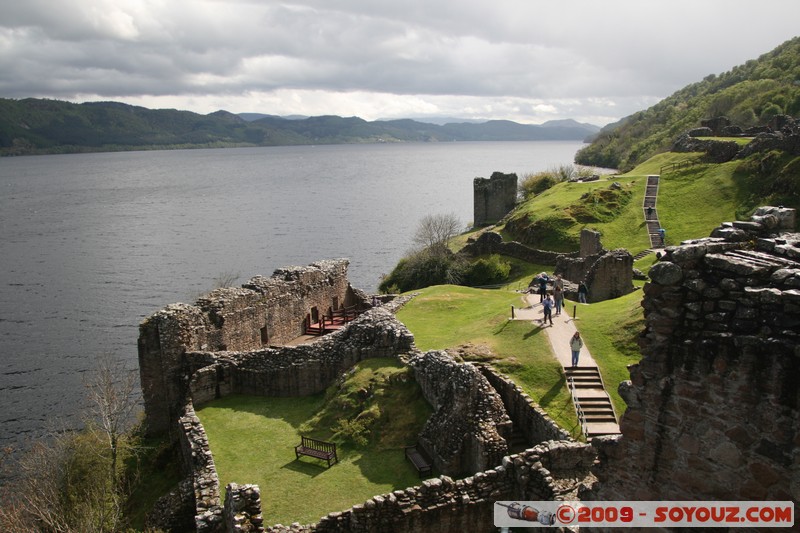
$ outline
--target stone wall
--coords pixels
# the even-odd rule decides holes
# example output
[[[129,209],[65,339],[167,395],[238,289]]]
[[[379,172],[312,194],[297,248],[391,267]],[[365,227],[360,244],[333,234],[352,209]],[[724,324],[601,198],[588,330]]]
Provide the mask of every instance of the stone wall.
[[[561,257],[557,260],[554,273],[560,275],[566,280],[576,283],[584,280],[589,290],[587,299],[589,303],[602,301],[619,297],[634,291],[633,280],[633,257],[626,249],[618,249],[584,257],[577,258],[571,257]],[[568,289],[565,284],[565,295],[570,298],[577,299],[577,294]]]
[[[515,241],[509,242],[504,242],[502,236],[495,232],[489,231],[485,231],[476,239],[469,242],[462,250],[465,253],[474,257],[482,255],[498,254],[507,256],[542,265],[555,265],[559,256],[573,257],[577,256],[577,253],[564,254],[556,252],[534,249]]]
[[[516,205],[518,178],[516,174],[506,174],[499,172],[494,172],[489,179],[477,177],[473,180],[474,203],[474,226],[481,226],[496,223],[509,213]]]
[[[341,330],[324,336],[314,343],[288,347],[270,348],[248,352],[188,352],[185,356],[188,367],[191,371],[190,392],[196,407],[230,393],[278,397],[291,397],[312,395],[323,391],[347,370],[363,359],[378,357],[395,357],[413,350],[413,336],[403,324],[397,321],[388,308],[380,307],[366,312]]]
[[[569,432],[557,425],[548,414],[517,385],[509,378],[499,373],[488,364],[475,364],[501,398],[506,410],[513,422],[515,427],[519,429],[525,437],[527,443],[535,443],[552,440],[561,440],[568,441],[572,440]]]
[[[512,423],[505,409],[501,398],[475,366],[469,363],[458,363],[444,351],[432,351],[410,358],[409,363],[426,399],[434,407],[434,413],[429,419],[420,434],[419,442],[431,457],[436,468],[447,475],[462,476],[484,470],[499,463],[507,453],[512,430]]]
[[[146,367],[141,376],[148,378],[148,422],[173,426],[187,476],[183,491],[164,498],[149,523],[154,528],[193,522],[194,530],[203,533],[262,529],[261,505],[257,487],[230,485],[225,505],[221,505],[219,481],[205,431],[193,409],[207,402],[232,393],[280,396],[303,396],[320,392],[354,364],[368,357],[396,356],[408,364],[435,411],[421,433],[419,442],[434,458],[438,469],[448,475],[469,477],[455,481],[447,476],[427,481],[420,486],[375,497],[344,512],[333,513],[311,528],[315,531],[493,531],[493,503],[499,499],[551,499],[562,493],[565,483],[575,487],[596,457],[592,447],[571,442],[552,442],[519,455],[507,456],[512,424],[503,402],[510,404],[529,440],[565,436],[512,382],[488,369],[457,363],[444,352],[416,353],[411,333],[392,314],[409,299],[400,297],[370,310],[340,330],[307,345],[231,350],[230,345],[249,346],[253,324],[261,301],[250,287],[270,285],[258,279],[241,289],[219,291],[196,306],[175,303],[152,316],[141,326],[140,357]],[[306,531],[306,525],[268,528],[272,531]],[[561,469],[568,480],[557,484],[555,471]],[[165,512],[164,505],[176,505],[173,513]],[[503,392],[501,397],[486,376]]]
[[[593,230],[585,229],[585,228],[581,230],[580,237],[580,257],[586,257],[600,254],[604,249],[601,242],[601,233]]]
[[[650,270],[651,283],[644,285],[645,330],[641,338],[643,360],[631,368],[631,380],[619,388],[629,407],[620,420],[621,436],[593,440],[600,456],[595,472],[599,481],[590,497],[605,500],[790,500],[800,502],[800,285],[800,234],[769,235],[773,230],[761,221],[723,226],[737,230],[728,238],[716,237],[686,242],[666,249],[665,257]]]
[[[177,422],[180,428],[179,441],[184,462],[184,470],[188,472],[194,495],[194,502],[195,532],[200,533],[215,533],[224,530],[223,508],[221,504],[218,476],[210,449],[205,431],[190,401],[182,417]]]
[[[140,326],[138,346],[140,374],[145,411],[145,424],[148,435],[171,431],[170,421],[180,416],[186,391],[183,376],[183,354],[188,351],[256,350],[266,345],[286,343],[304,333],[304,321],[315,315],[322,316],[332,309],[353,305],[368,306],[347,281],[348,261],[343,259],[315,263],[309,266],[278,269],[271,278],[256,276],[240,288],[218,289],[197,301],[197,305],[173,304],[147,318]]]
[[[447,476],[426,480],[421,485],[374,497],[345,511],[332,513],[323,518],[317,524],[284,526],[279,524],[265,529],[271,533],[370,533],[382,532],[407,533],[419,532],[436,533],[468,532],[472,533],[497,532],[494,523],[494,502],[506,500],[560,500],[570,489],[576,493],[579,486],[591,480],[589,470],[596,458],[595,451],[586,444],[570,442],[546,442],[522,453],[503,457],[501,462],[492,468],[463,479],[455,480]]]
[[[226,486],[224,510],[227,531],[233,533],[259,533],[264,531],[263,527],[262,510],[259,486],[250,484],[242,485],[231,483]]]

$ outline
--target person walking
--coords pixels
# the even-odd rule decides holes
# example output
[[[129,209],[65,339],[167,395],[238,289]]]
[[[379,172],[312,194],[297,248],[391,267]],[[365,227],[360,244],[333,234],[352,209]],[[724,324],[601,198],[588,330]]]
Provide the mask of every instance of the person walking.
[[[540,296],[540,302],[543,302],[547,293],[547,281],[548,281],[546,277],[543,276],[539,278],[539,288],[538,292]]]
[[[662,226],[658,231],[661,241],[662,246],[665,246],[665,235],[666,231]]]
[[[588,287],[583,280],[579,283],[578,292],[579,302],[585,304],[587,303]]]
[[[563,292],[562,288],[555,284],[553,292],[553,296],[555,309],[555,315],[560,316],[563,303]]]
[[[549,320],[550,325],[553,325],[552,317],[552,313],[553,301],[548,293],[542,303],[543,307],[544,317],[542,322],[544,326]]]
[[[570,341],[570,346],[572,354],[572,367],[578,366],[580,351],[583,345],[583,342],[577,329]]]

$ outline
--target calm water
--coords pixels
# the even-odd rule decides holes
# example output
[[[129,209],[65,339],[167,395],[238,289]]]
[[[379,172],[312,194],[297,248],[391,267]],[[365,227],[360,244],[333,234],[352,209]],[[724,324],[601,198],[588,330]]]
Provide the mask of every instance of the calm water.
[[[192,302],[224,274],[239,274],[237,284],[285,265],[305,265],[320,259],[349,257],[352,284],[371,292],[408,249],[418,221],[426,214],[456,213],[466,226],[472,219],[472,181],[475,176],[488,177],[494,171],[525,173],[571,162],[580,142],[520,142],[516,143],[470,143],[354,145],[60,155],[0,159],[0,446],[23,446],[27,439],[39,437],[54,419],[73,426],[83,400],[83,378],[99,356],[109,355],[136,368],[138,325],[143,318],[172,302]]]

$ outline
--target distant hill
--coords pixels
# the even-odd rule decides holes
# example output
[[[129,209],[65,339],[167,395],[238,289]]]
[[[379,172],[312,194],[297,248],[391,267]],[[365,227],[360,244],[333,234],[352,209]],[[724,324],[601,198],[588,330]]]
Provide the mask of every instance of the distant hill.
[[[310,117],[303,115],[288,115],[284,116],[268,114],[258,113],[238,113],[237,115],[247,121],[253,121],[258,120],[264,118],[282,118],[292,120],[300,120],[305,119]]]
[[[0,155],[13,155],[181,148],[394,142],[510,141],[561,140],[582,140],[600,130],[597,126],[565,121],[543,125],[526,125],[508,121],[490,121],[478,124],[469,123],[429,124],[408,119],[369,122],[357,117],[322,116],[314,117],[284,117],[251,113],[240,115],[219,111],[205,115],[171,109],[154,110],[115,102],[96,102],[77,104],[62,101],[30,98],[21,100],[0,99]]]
[[[701,81],[689,85],[653,106],[605,127],[592,143],[577,154],[576,162],[580,164],[627,170],[656,154],[669,150],[674,140],[688,130],[699,126],[702,119],[726,116],[735,124],[745,128],[768,124],[777,114],[800,115],[800,36],[782,44],[772,51],[720,75],[711,74]]]

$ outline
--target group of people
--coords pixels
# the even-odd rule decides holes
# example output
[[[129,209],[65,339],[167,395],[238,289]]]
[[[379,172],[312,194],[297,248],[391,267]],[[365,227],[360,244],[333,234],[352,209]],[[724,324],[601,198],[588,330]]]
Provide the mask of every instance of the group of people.
[[[544,312],[543,324],[548,322],[552,325],[553,308],[555,310],[555,316],[560,316],[564,303],[564,282],[560,275],[556,275],[555,278],[550,278],[547,274],[543,272],[534,279],[538,282],[538,291]],[[580,303],[587,303],[588,288],[584,281],[580,281],[578,288],[578,299]],[[547,283],[552,282],[553,288],[552,292],[553,294],[552,299],[548,292]]]
[[[552,326],[553,307],[555,311],[556,316],[560,315],[563,304],[563,281],[560,276],[556,276],[553,282],[553,297],[547,292],[546,281],[540,278],[540,301],[543,305],[544,315],[543,323],[549,322]]]

